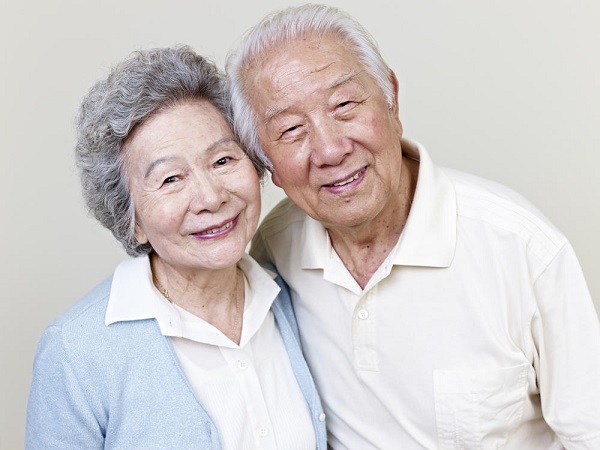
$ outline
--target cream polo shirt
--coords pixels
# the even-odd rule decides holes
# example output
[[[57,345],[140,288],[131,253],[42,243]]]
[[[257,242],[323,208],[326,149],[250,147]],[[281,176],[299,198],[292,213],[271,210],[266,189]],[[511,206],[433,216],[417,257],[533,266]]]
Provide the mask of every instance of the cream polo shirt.
[[[569,242],[521,196],[495,183],[434,165],[424,147],[403,139],[403,153],[420,161],[418,183],[410,215],[396,247],[362,290],[334,252],[326,229],[286,199],[266,217],[253,241],[252,253],[255,258],[272,261],[290,286],[304,350],[328,416],[329,444],[336,449],[541,449],[600,449],[600,325],[579,265]]]
[[[219,430],[224,449],[314,449],[317,445],[308,407],[295,378],[283,343],[270,308],[279,291],[279,287],[268,273],[246,254],[238,265],[245,276],[245,303],[241,341],[239,346],[210,324],[166,300],[154,286],[148,257],[132,258],[121,263],[115,271],[105,321],[107,325],[117,321],[156,319],[163,335],[169,336],[180,364],[193,390]],[[131,284],[132,279],[145,281]]]

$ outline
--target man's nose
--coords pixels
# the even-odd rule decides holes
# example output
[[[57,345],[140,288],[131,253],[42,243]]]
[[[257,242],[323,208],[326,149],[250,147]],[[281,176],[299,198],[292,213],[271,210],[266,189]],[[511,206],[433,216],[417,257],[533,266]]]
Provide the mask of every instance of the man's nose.
[[[352,144],[350,139],[345,135],[342,124],[332,118],[328,118],[313,126],[309,137],[311,148],[311,163],[317,166],[333,166],[338,165],[342,162],[346,155],[352,151]]]

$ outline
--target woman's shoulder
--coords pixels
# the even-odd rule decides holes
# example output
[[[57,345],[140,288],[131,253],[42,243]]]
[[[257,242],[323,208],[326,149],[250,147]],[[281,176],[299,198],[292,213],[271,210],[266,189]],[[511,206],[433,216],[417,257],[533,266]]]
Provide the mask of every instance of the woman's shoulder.
[[[83,323],[93,321],[104,321],[104,317],[109,298],[112,281],[112,275],[102,281],[75,303],[73,304],[53,321],[48,327],[57,327],[62,328],[71,326],[75,323],[79,323],[78,327]]]
[[[113,277],[109,276],[47,326],[40,340],[38,347],[38,352],[46,350],[56,355],[65,354],[69,359],[85,365],[87,361],[97,361],[100,366],[103,362],[108,366],[123,364],[128,364],[128,359],[132,352],[154,352],[154,355],[162,349],[164,344],[160,330],[154,320],[144,320],[122,321],[110,324],[106,324],[106,313],[110,296]]]
[[[98,349],[106,339],[107,330],[104,324],[104,320],[112,281],[112,275],[104,280],[61,314],[46,327],[39,341],[37,353],[56,356],[60,355],[69,356],[73,353],[95,353],[89,349]]]

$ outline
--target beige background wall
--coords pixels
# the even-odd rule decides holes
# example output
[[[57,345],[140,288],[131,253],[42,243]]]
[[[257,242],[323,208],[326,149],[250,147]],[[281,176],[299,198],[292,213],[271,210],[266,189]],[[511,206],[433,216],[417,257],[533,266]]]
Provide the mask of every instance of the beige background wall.
[[[356,16],[374,35],[401,82],[401,111],[406,135],[424,143],[437,162],[492,178],[518,190],[535,203],[571,240],[579,256],[598,309],[600,302],[600,234],[600,178],[597,174],[600,163],[600,1],[526,1],[342,0],[335,2]],[[72,120],[76,107],[89,86],[132,50],[185,42],[222,65],[228,49],[234,46],[241,33],[271,9],[296,2],[256,1],[165,1],[141,0],[75,1],[66,0],[2,2],[0,9],[0,150],[1,154],[0,265],[0,450],[17,449],[23,446],[25,408],[34,348],[44,325],[108,274],[125,255],[110,234],[88,217],[80,202],[79,186],[72,162]],[[265,190],[265,210],[282,195],[269,185]]]

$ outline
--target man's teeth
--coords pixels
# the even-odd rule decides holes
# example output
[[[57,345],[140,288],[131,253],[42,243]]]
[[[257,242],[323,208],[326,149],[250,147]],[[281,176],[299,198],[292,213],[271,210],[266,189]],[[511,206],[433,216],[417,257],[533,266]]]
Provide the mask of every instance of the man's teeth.
[[[221,227],[212,229],[207,231],[204,231],[199,234],[203,235],[210,234],[214,234],[225,230],[231,227],[233,222],[231,221]]]
[[[346,180],[342,181],[338,183],[333,184],[333,186],[342,186],[351,182],[355,180],[357,180],[360,175],[361,171],[359,171],[353,176]]]

